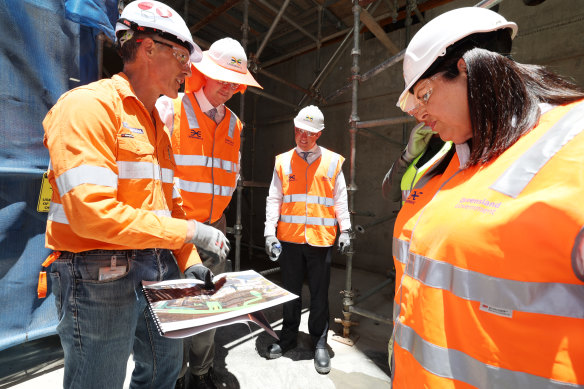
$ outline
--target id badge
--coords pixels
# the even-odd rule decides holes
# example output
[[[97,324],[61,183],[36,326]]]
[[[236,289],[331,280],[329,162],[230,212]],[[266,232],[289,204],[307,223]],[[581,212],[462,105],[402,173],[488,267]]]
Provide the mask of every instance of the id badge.
[[[43,175],[41,183],[40,191],[38,199],[37,208],[37,212],[48,212],[50,205],[53,191],[50,183],[48,179],[48,174],[46,171]]]
[[[123,275],[126,271],[126,266],[116,266],[117,259],[115,255],[110,258],[111,260],[110,267],[103,267],[99,268],[99,274],[98,279],[99,281],[106,280],[119,277]]]

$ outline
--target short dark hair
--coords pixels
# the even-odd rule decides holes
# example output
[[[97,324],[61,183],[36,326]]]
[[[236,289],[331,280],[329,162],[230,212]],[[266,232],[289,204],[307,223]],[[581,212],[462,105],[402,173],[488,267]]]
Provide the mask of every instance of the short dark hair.
[[[139,47],[142,39],[148,38],[155,39],[156,34],[149,33],[135,32],[133,36],[122,44],[120,44],[120,36],[118,38],[116,41],[116,47],[117,51],[121,58],[124,64],[133,62],[136,58],[136,54]],[[126,32],[121,30],[117,35],[121,35]]]

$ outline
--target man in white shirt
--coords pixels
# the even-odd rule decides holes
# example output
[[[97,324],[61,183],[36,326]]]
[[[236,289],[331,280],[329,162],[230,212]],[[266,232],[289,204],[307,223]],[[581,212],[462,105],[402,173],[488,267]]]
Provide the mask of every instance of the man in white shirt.
[[[346,185],[342,170],[343,157],[316,144],[324,129],[324,116],[317,106],[307,106],[300,111],[294,120],[296,148],[277,156],[272,180],[266,205],[265,244],[266,251],[272,260],[279,259],[284,288],[300,297],[283,305],[283,325],[279,342],[268,346],[268,358],[277,358],[287,351],[296,347],[302,303],[301,299],[303,280],[307,276],[311,299],[308,325],[315,347],[314,365],[318,373],[327,374],[330,370],[330,358],[326,346],[329,318],[328,290],[330,281],[331,249],[337,236],[337,222],[341,231],[338,243],[339,250],[345,254],[350,248],[350,234],[351,224],[348,210]]]
[[[223,38],[213,43],[209,49],[203,53],[203,59],[192,67],[192,76],[185,79],[185,93],[174,100],[162,97],[156,102],[161,118],[172,133],[172,149],[177,166],[175,177],[175,182],[183,199],[183,208],[189,218],[212,226],[225,233],[226,225],[224,212],[231,199],[239,177],[241,122],[234,113],[224,105],[236,92],[244,93],[248,85],[262,88],[247,69],[247,58],[243,47],[232,38]],[[212,366],[214,355],[214,339],[215,329],[197,335],[186,341],[184,345],[190,345],[189,350],[185,350],[185,362],[180,377],[185,377],[187,356],[190,369],[189,388],[216,388],[212,375]],[[204,264],[216,274],[225,272],[225,262],[217,262],[199,250]],[[176,383],[179,388],[184,378]]]

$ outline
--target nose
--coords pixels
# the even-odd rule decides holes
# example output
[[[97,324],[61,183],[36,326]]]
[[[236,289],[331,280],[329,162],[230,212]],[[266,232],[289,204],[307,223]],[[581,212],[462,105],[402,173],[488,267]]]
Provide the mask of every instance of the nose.
[[[184,69],[184,74],[187,76],[185,77],[190,77],[192,74],[191,65],[190,61],[183,69]]]

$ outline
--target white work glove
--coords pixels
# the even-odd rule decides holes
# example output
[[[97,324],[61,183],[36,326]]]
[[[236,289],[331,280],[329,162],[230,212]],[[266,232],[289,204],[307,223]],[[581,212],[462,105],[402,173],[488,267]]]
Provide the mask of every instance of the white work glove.
[[[282,249],[281,245],[279,241],[275,236],[271,235],[265,237],[265,250],[267,254],[272,261],[276,261],[281,253]]]
[[[403,155],[403,159],[407,162],[410,163],[427,149],[430,140],[435,133],[431,128],[427,126],[422,122],[415,126],[412,130],[410,134],[409,140]]]
[[[341,253],[342,254],[346,254],[349,250],[351,247],[351,240],[349,231],[343,231],[340,235],[338,241],[338,249]]]
[[[195,223],[195,231],[191,242],[196,246],[197,250],[202,251],[214,260],[220,262],[218,263],[224,262],[230,249],[230,243],[223,233],[219,230],[211,226],[199,222],[195,220],[189,220]]]
[[[196,264],[186,269],[184,273],[187,278],[193,279],[197,279],[204,282],[204,288],[212,290],[214,287],[213,278],[214,276],[211,270],[202,264]]]

